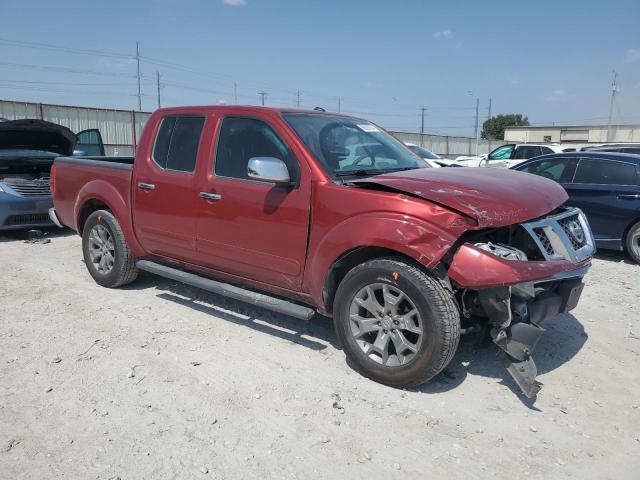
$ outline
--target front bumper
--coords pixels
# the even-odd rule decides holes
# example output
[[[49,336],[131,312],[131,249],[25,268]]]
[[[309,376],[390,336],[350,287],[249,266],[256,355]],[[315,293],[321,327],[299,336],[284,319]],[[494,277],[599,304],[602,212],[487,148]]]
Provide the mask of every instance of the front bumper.
[[[540,384],[536,381],[537,369],[532,356],[534,350],[544,330],[541,325],[544,321],[563,313],[573,310],[577,305],[583,289],[582,276],[563,279],[554,279],[544,282],[528,282],[511,286],[489,288],[478,292],[478,302],[489,320],[493,342],[505,353],[507,370],[527,397],[534,398],[540,390]]]
[[[13,230],[43,227],[53,225],[49,216],[48,211],[54,204],[50,195],[33,197],[24,197],[3,192],[0,192],[0,231],[5,230]]]

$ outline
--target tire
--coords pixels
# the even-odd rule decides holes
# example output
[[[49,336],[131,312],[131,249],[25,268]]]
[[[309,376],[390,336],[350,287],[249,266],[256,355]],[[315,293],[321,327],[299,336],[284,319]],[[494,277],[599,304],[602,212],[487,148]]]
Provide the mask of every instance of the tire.
[[[627,252],[634,262],[640,264],[640,222],[638,222],[632,226],[627,233],[625,239],[625,248]]]
[[[452,295],[438,279],[394,256],[369,261],[353,268],[344,278],[338,288],[334,305],[334,324],[338,338],[350,362],[358,372],[375,381],[397,388],[410,388],[429,381],[449,364],[458,346],[460,334],[460,315]],[[381,306],[386,311],[390,305],[391,314],[379,313],[377,317],[362,305],[371,307],[372,291],[378,305],[373,310]],[[387,360],[382,353],[385,333],[391,338],[387,340]],[[380,301],[380,295],[388,297],[392,302]],[[361,334],[375,326],[377,330]],[[406,346],[411,345],[415,352]]]
[[[84,260],[90,274],[97,283],[105,287],[114,288],[133,282],[137,277],[139,272],[135,265],[135,258],[127,245],[121,227],[111,212],[107,210],[97,210],[90,215],[86,221],[82,233],[82,244]]]

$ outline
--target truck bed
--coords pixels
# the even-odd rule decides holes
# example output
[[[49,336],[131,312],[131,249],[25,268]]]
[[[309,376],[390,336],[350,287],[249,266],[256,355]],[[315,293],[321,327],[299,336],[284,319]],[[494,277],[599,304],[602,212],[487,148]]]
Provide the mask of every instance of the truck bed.
[[[56,212],[61,222],[78,232],[81,228],[78,222],[82,212],[75,212],[75,206],[84,204],[80,199],[84,198],[103,199],[104,203],[118,204],[120,208],[130,210],[131,180],[134,157],[103,157],[88,156],[84,157],[57,157],[54,162],[54,184],[56,203]]]

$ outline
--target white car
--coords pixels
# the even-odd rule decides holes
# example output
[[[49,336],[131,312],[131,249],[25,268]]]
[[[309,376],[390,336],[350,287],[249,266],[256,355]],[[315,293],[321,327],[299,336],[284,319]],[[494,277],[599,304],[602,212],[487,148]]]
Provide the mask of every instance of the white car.
[[[405,143],[406,146],[414,153],[424,160],[433,168],[439,168],[443,166],[448,166],[448,162],[451,160],[443,159],[436,154],[430,151],[425,148],[412,143]]]
[[[506,144],[495,149],[483,158],[480,156],[456,161],[460,165],[470,167],[509,168],[510,168],[524,161],[537,156],[554,153],[561,153],[566,148],[556,144]]]

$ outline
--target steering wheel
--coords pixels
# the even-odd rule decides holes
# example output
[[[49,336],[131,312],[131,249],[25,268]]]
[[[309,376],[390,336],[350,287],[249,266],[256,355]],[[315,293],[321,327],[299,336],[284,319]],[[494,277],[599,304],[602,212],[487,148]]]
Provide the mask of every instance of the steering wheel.
[[[362,155],[355,159],[353,163],[350,165],[355,166],[356,166],[360,165],[363,160],[367,158],[371,160],[371,166],[375,166],[376,162],[375,161],[375,157],[371,155],[367,154],[366,155]]]

